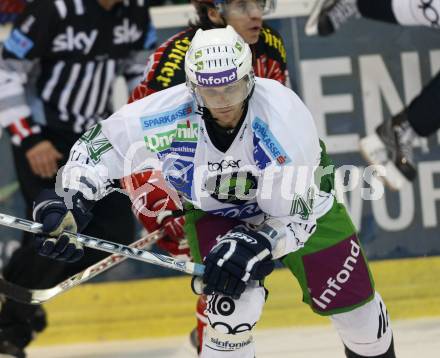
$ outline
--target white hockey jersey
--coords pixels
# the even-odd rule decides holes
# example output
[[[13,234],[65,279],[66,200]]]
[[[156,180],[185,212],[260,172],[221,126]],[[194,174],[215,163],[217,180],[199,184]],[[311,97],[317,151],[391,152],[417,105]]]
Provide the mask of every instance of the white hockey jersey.
[[[249,102],[247,114],[236,137],[225,153],[218,150],[211,141],[198,108],[187,87],[183,84],[164,90],[125,106],[106,120],[88,131],[74,146],[63,174],[64,187],[81,190],[87,197],[98,198],[104,196],[111,181],[148,168],[161,169],[168,184],[178,192],[183,200],[208,213],[238,218],[256,224],[268,218],[276,218],[283,223],[287,240],[278,256],[293,251],[298,239],[297,224],[315,225],[317,219],[329,210],[333,202],[332,193],[319,193],[319,186],[315,185],[315,171],[321,160],[321,149],[317,131],[310,113],[296,94],[276,81],[257,77],[254,92]]]

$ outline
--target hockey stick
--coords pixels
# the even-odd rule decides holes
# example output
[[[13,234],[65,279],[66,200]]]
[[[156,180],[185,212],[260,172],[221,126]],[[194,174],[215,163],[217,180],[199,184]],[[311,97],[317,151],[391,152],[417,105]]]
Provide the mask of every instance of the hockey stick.
[[[149,263],[172,269],[196,276],[202,276],[204,271],[204,265],[199,264],[187,261],[177,260],[171,257],[151,252],[141,249],[132,248],[125,245],[85,235],[66,232],[72,235],[76,235],[78,242],[87,247],[111,253],[115,253],[130,258]],[[6,226],[30,232],[36,234],[42,233],[42,224],[0,213],[0,225]]]
[[[0,278],[0,293],[15,301],[27,304],[41,304],[78,285],[85,282],[124,261],[128,258],[119,254],[113,254],[70,277],[53,287],[45,289],[29,289],[12,283]],[[159,239],[163,236],[162,232],[158,230],[143,237],[130,245],[133,248],[140,249],[151,246]]]

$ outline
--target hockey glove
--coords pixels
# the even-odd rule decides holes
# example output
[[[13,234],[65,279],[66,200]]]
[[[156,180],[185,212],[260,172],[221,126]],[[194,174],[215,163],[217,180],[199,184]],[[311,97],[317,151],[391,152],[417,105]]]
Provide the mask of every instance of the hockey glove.
[[[205,285],[203,292],[207,294],[219,293],[238,299],[244,291],[249,280],[261,280],[272,272],[274,268],[274,264],[271,253],[271,243],[265,236],[241,226],[233,229],[228,233],[219,239],[217,244],[213,247],[205,259],[205,271],[203,277],[203,281]]]
[[[183,215],[174,217],[172,211],[166,211],[162,213],[164,214],[159,216],[157,220],[159,225],[162,226],[165,232],[172,240],[177,241],[181,240],[185,235],[184,229],[185,219]]]
[[[157,241],[157,246],[166,251],[172,256],[179,259],[184,260],[190,260],[191,258],[190,249],[188,241],[185,237],[184,227],[185,221],[185,217],[183,216],[174,217],[171,211],[167,212],[163,212],[167,215],[165,216],[161,215],[160,220],[158,217],[159,226],[162,227],[165,233],[165,236]]]
[[[157,246],[169,253],[174,257],[184,260],[191,259],[189,246],[185,236],[183,227],[185,222],[184,216],[175,217],[172,213],[180,209],[176,203],[177,198],[174,197],[164,181],[160,173],[149,170],[123,178],[122,186],[126,189],[132,201],[132,211],[148,232],[152,232],[162,228],[165,234],[157,243]]]
[[[40,255],[61,261],[74,262],[82,258],[84,251],[82,246],[77,240],[75,235],[64,233],[62,232],[65,230],[75,233],[86,226],[93,216],[88,212],[92,205],[78,193],[73,196],[73,208],[71,211],[67,209],[63,198],[58,196],[54,190],[49,190],[45,189],[40,193],[35,202],[33,214],[34,220],[43,224],[43,235],[36,235],[36,248]]]

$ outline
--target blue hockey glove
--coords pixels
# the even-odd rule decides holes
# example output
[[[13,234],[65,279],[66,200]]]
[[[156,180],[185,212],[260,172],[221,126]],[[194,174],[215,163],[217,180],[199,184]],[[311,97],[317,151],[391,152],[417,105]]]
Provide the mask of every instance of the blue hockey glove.
[[[206,257],[204,262],[206,267],[203,277],[204,286],[204,294],[220,293],[238,299],[244,291],[249,280],[261,280],[272,272],[274,268],[274,264],[271,253],[271,243],[266,237],[256,232],[241,226],[231,230],[231,231],[219,239],[218,243],[214,246]]]
[[[43,256],[62,261],[71,262],[75,262],[82,258],[84,251],[83,247],[77,240],[75,235],[68,234],[62,232],[65,230],[75,233],[86,226],[93,216],[88,212],[92,206],[89,202],[82,198],[82,195],[76,194],[73,198],[73,209],[68,211],[63,198],[58,196],[54,190],[50,190],[44,189],[38,196],[34,204],[34,209],[33,214],[34,220],[43,224],[43,230],[44,234],[36,235],[35,242],[38,253]]]

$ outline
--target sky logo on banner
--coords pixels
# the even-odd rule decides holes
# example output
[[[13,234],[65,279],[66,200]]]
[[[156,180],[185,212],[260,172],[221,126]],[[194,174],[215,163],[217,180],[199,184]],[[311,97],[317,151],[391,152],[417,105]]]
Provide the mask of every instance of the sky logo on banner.
[[[52,52],[73,51],[77,50],[82,52],[84,54],[89,54],[97,38],[99,33],[97,29],[93,29],[89,34],[84,31],[79,31],[75,32],[75,28],[71,26],[67,26],[65,32],[58,35],[53,39],[52,48]]]
[[[198,84],[202,86],[209,87],[221,86],[229,84],[237,80],[237,74],[236,68],[216,73],[206,73],[196,72],[196,76]]]
[[[146,130],[163,126],[170,125],[178,120],[189,117],[194,113],[193,102],[189,102],[181,105],[169,111],[152,116],[141,117],[141,123],[143,130]]]
[[[262,143],[266,150],[268,150],[271,157],[276,160],[277,164],[281,165],[287,164],[292,161],[279,143],[273,135],[269,128],[267,124],[260,119],[261,118],[256,117],[252,123],[252,127],[256,136]]]
[[[127,18],[124,18],[122,24],[114,27],[113,32],[114,38],[113,40],[114,44],[133,43],[142,37],[142,32],[135,24],[131,24]]]

